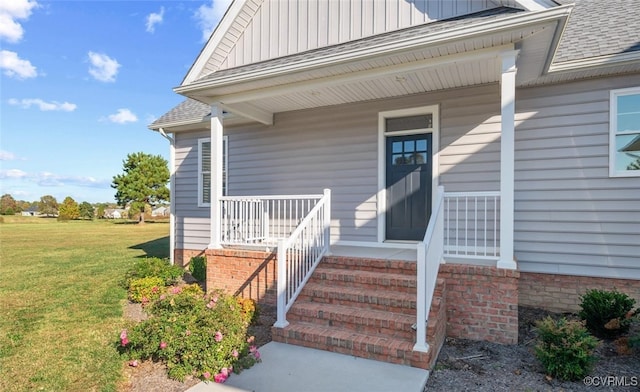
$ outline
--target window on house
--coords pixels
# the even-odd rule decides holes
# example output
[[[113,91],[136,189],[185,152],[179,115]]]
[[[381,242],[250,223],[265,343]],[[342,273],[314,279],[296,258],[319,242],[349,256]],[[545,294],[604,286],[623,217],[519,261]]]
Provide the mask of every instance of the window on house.
[[[198,205],[204,207],[209,206],[211,201],[211,143],[209,138],[198,140],[199,149],[198,176]],[[223,154],[222,179],[223,185],[222,194],[227,195],[227,174],[228,152],[227,154],[228,136],[223,136]]]
[[[634,176],[640,176],[640,87],[623,89],[611,91],[610,102],[610,176],[625,176],[629,177]]]

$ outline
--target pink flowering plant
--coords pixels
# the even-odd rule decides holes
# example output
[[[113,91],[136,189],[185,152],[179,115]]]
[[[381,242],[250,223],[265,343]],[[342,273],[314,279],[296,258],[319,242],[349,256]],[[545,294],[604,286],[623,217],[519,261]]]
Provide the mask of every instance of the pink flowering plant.
[[[247,336],[247,329],[253,316],[245,314],[245,308],[235,297],[218,292],[206,294],[191,285],[178,290],[170,288],[162,293],[163,297],[152,303],[147,309],[150,318],[121,333],[118,346],[129,361],[149,359],[166,363],[169,377],[182,381],[186,376],[194,376],[202,379],[223,382],[234,372],[239,372],[259,362],[260,355],[252,338]]]

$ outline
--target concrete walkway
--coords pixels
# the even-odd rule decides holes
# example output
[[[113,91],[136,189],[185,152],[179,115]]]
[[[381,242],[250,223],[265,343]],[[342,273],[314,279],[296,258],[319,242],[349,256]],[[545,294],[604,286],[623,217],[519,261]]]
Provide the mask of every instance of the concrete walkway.
[[[425,370],[334,353],[275,342],[271,342],[260,348],[262,362],[239,374],[233,374],[223,385],[212,382],[202,382],[189,389],[188,392],[239,392],[243,391],[266,392],[391,392],[399,391],[406,392],[423,392],[429,373]]]

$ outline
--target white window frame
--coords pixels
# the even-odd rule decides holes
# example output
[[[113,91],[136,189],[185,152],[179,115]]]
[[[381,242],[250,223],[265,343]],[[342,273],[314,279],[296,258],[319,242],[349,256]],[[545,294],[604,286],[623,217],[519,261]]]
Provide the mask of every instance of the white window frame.
[[[434,105],[381,112],[378,113],[378,165],[377,222],[378,226],[377,231],[377,238],[379,243],[386,241],[386,142],[386,137],[391,136],[395,136],[432,133],[432,188],[434,196],[439,182],[439,137],[440,133],[439,116],[439,104]],[[428,128],[391,132],[386,132],[386,119],[391,118],[415,116],[432,114],[432,127]],[[435,211],[436,198],[432,196],[432,210]]]
[[[616,156],[618,152],[616,150],[616,136],[621,135],[640,135],[640,131],[636,132],[617,133],[617,121],[618,117],[617,102],[617,97],[628,95],[640,95],[640,86],[635,87],[613,90],[610,91],[610,118],[609,122],[610,126],[609,131],[609,177],[640,177],[640,170],[624,170],[620,171],[616,170]]]
[[[204,202],[203,197],[204,184],[203,175],[208,172],[202,169],[203,143],[211,143],[211,138],[200,138],[198,141],[198,196],[197,194],[198,202],[198,207],[210,207],[211,203],[209,202]],[[223,195],[227,195],[228,191],[228,136],[224,135],[223,138],[223,164],[224,168],[223,173]],[[213,160],[213,157],[209,158]]]

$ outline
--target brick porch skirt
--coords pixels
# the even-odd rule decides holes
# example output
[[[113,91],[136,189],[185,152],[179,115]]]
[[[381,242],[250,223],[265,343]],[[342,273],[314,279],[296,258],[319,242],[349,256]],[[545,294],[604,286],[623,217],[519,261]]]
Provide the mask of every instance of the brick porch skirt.
[[[517,270],[499,269],[495,267],[448,263],[440,266],[439,277],[444,278],[446,282],[447,322],[447,336],[452,337],[494,342],[504,344],[516,344],[518,340],[518,282],[520,274]]]
[[[640,281],[636,280],[530,273],[500,269],[494,267],[450,263],[441,265],[439,277],[445,279],[446,289],[447,336],[509,344],[518,343],[518,305],[535,307],[558,312],[574,312],[579,310],[580,296],[590,289],[616,289],[629,295],[640,305]],[[233,294],[253,299],[262,304],[276,305],[277,258],[275,253],[234,249],[204,250],[177,249],[175,255],[176,264],[187,267],[190,257],[207,255],[207,289],[221,289]]]
[[[492,267],[457,264],[442,264],[439,276],[445,280],[447,295],[447,336],[509,344],[517,344],[518,332],[518,288],[519,272]],[[178,250],[176,257],[184,266],[190,257],[205,254],[207,258],[207,289],[221,289],[229,293],[253,299],[262,304],[276,305],[277,258],[275,253],[256,251],[229,249],[208,250],[203,251],[185,250]]]
[[[565,275],[534,273],[521,272],[519,281],[520,305],[540,308],[556,312],[575,312],[579,310],[581,301],[580,296],[590,289],[611,290],[615,289],[627,294],[636,300],[636,305],[640,306],[640,280],[605,278]]]

